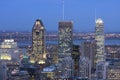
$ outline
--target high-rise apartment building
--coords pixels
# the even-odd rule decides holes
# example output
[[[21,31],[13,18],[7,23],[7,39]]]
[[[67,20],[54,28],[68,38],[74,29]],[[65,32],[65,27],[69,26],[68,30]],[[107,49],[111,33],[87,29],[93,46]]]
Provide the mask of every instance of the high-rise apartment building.
[[[31,62],[34,62],[32,63],[37,62],[39,64],[44,64],[45,62],[46,57],[45,48],[45,29],[43,24],[41,20],[37,19],[32,29],[32,50],[33,52],[31,56]]]
[[[96,57],[95,55],[96,63],[106,60],[105,59],[104,52],[104,24],[102,19],[98,18],[96,21],[95,34],[96,48]]]
[[[59,26],[58,30],[59,28],[58,37],[59,37],[58,40],[58,55],[60,61],[61,59],[62,58],[71,56],[73,43],[73,37],[72,39],[73,33],[73,23],[72,22],[64,21],[63,22],[59,22]]]

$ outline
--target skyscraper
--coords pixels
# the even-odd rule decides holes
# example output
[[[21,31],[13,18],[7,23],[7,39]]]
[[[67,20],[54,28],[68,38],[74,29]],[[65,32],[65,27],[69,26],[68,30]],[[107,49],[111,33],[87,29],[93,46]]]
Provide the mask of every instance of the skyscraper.
[[[73,27],[73,23],[68,21],[69,22],[65,21],[62,21],[64,22],[59,22],[59,26],[58,30],[59,28],[58,38],[59,36],[58,41],[58,54],[59,60],[62,58],[71,56],[72,51],[73,39],[72,38],[73,34],[72,36],[73,32],[73,29],[72,31]]]
[[[91,68],[94,69],[95,69],[95,56],[96,50],[95,41],[84,41],[81,45],[81,51],[82,55],[80,56],[87,58],[91,61]]]
[[[37,19],[33,27],[32,32],[32,51],[33,51],[31,59],[32,62],[39,62],[37,63],[41,64],[45,63],[46,56],[45,49],[45,29],[43,24],[41,20]]]
[[[96,20],[95,34],[96,48],[96,57],[95,55],[96,63],[97,63],[105,60],[104,51],[104,26],[103,28],[104,25],[103,20],[99,18]]]
[[[72,56],[71,54],[73,61],[74,59],[74,76],[77,77],[79,72],[79,65],[80,53],[80,49],[79,51],[80,47],[79,45],[73,45],[73,49]]]

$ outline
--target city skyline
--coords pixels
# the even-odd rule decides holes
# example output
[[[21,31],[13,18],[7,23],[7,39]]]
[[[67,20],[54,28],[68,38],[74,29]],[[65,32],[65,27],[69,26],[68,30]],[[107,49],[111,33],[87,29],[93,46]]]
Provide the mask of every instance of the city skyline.
[[[62,0],[45,0],[27,1],[29,0],[21,1],[17,1],[15,0],[9,1],[3,0],[5,1],[0,1],[0,23],[0,30],[5,30],[24,31],[31,31],[31,29],[33,25],[34,20],[39,19],[43,20],[44,26],[45,26],[47,31],[58,31],[58,22],[62,20]],[[77,1],[69,0],[64,0],[64,9],[65,21],[73,21],[74,29],[74,30],[82,32],[94,31],[95,25],[95,14],[97,19],[99,17],[103,19],[105,23],[105,32],[119,32],[119,28],[120,22],[119,24],[120,19],[120,15],[119,5],[120,1],[118,0],[115,1],[113,0],[108,1],[110,2],[103,0],[98,1],[94,0],[90,1],[86,0],[75,0]]]
[[[120,12],[118,8],[119,7],[119,1],[115,0],[106,1],[100,0],[101,1],[91,0],[62,0],[37,0],[31,1],[25,0],[17,1],[15,0],[9,1],[3,0],[5,1],[0,1],[0,57],[0,80],[17,80],[15,79],[24,80],[81,80],[120,80],[120,39],[119,24],[120,26],[119,19],[119,14]],[[111,32],[113,33],[108,33]]]

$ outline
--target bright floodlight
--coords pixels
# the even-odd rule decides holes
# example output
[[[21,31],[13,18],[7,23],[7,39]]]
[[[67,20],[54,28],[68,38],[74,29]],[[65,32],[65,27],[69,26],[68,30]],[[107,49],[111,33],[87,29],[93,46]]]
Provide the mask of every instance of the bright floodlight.
[[[100,18],[99,17],[96,21],[96,24],[103,24],[104,23],[102,19]]]

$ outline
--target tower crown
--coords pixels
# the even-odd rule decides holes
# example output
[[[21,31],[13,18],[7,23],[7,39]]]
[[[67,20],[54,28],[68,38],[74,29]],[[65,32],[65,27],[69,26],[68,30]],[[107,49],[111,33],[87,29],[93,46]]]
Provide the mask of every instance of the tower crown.
[[[99,17],[96,21],[96,24],[103,24],[104,23],[102,19],[100,18]]]
[[[44,29],[44,26],[41,20],[37,19],[35,22],[33,29]]]

